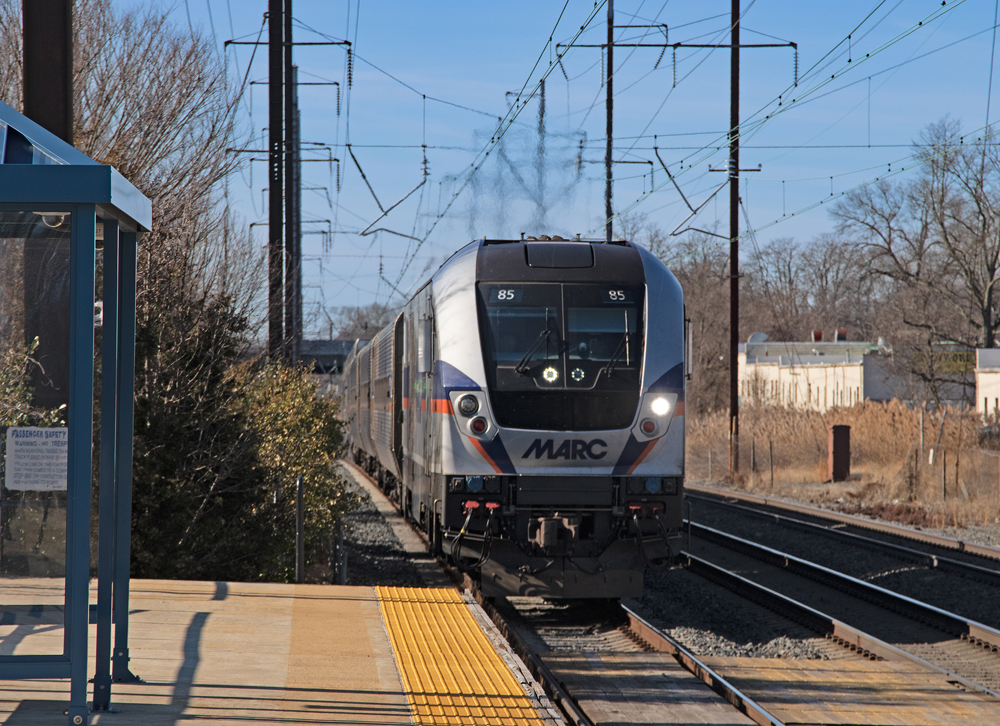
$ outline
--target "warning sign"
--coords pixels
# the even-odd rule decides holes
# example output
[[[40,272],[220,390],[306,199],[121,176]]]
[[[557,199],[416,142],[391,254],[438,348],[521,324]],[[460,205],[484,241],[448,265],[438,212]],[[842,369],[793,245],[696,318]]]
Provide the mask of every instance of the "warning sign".
[[[68,428],[10,427],[7,431],[4,487],[11,490],[67,490],[68,442]]]

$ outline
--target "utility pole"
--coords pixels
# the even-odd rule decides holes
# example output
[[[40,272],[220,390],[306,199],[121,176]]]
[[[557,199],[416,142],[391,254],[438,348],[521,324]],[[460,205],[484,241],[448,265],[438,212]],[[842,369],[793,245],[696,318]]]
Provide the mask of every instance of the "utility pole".
[[[607,27],[607,66],[606,89],[606,156],[605,160],[606,174],[605,203],[606,219],[606,243],[610,244],[612,240],[612,218],[613,214],[612,201],[612,194],[613,174],[612,170],[613,136],[613,90],[612,86],[613,78],[614,17],[613,0],[608,0]]]
[[[300,358],[303,329],[302,312],[302,202],[301,198],[302,186],[301,133],[298,97],[298,67],[292,65],[292,113],[289,128],[291,140],[289,154],[292,160],[288,189],[288,203],[289,207],[288,224],[291,231],[292,246],[290,251],[291,283],[291,296],[286,298],[286,305],[291,314],[286,311],[286,318],[289,322],[287,334],[291,345],[291,363],[297,363]]]
[[[739,228],[738,220],[739,204],[739,95],[740,67],[739,63],[740,39],[740,0],[731,0],[731,88],[729,181],[730,187],[730,344],[729,356],[730,376],[730,473],[735,476],[739,469],[738,354],[739,336]]]
[[[282,354],[286,364],[294,364],[294,306],[296,273],[294,220],[296,199],[293,193],[293,185],[296,169],[296,163],[292,139],[296,100],[296,91],[294,87],[295,71],[293,64],[292,0],[284,0],[284,117],[285,123],[284,144],[285,188],[284,265],[284,334],[282,342]]]
[[[34,355],[44,373],[32,366],[29,378],[33,390],[32,403],[38,407],[55,408],[68,402],[70,351],[69,316],[70,295],[68,285],[55,282],[69,279],[70,242],[31,237],[24,242],[22,271],[24,316],[24,342],[29,345],[37,336],[39,343]],[[23,38],[23,114],[69,144],[73,145],[73,29],[71,0],[22,0]],[[7,132],[6,163],[32,164],[31,143],[11,127]],[[64,311],[55,316],[51,311]]]
[[[283,111],[282,107],[283,53],[283,17],[281,0],[268,0],[269,114],[268,129],[269,205],[268,246],[268,353],[273,360],[277,360],[282,354],[283,334],[282,264],[283,200],[284,181],[283,174]]]

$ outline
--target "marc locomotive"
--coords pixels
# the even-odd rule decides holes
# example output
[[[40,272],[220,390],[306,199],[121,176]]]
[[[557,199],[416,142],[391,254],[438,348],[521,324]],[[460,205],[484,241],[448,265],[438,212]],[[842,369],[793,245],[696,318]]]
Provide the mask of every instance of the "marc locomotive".
[[[357,343],[345,365],[343,415],[349,422],[349,447],[355,462],[373,476],[406,516],[426,532],[433,546],[479,576],[485,595],[531,594],[555,598],[615,598],[641,595],[645,569],[670,565],[678,552],[681,532],[684,461],[685,326],[682,291],[677,280],[657,258],[639,245],[542,237],[517,240],[477,240],[454,254],[369,344]]]

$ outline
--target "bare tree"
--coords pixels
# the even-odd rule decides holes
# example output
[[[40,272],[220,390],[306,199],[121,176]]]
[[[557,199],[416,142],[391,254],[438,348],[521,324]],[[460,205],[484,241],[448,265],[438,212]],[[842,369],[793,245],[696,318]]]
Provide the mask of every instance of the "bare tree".
[[[915,179],[897,182],[885,180],[852,193],[832,209],[840,230],[856,248],[868,256],[875,272],[896,284],[907,304],[899,307],[904,324],[935,341],[950,340],[986,347],[994,347],[998,323],[997,284],[1000,279],[1000,153],[992,136],[965,144],[957,122],[945,119],[929,126],[914,147],[922,165]]]
[[[336,329],[338,338],[352,340],[356,339],[371,340],[384,327],[393,321],[398,313],[398,309],[382,303],[373,303],[367,306],[351,307],[342,307],[336,310],[331,317],[332,321],[332,327]]]

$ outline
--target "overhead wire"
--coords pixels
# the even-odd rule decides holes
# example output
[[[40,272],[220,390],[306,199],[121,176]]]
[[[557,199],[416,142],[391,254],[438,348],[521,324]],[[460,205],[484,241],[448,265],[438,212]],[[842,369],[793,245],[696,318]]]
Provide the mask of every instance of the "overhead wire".
[[[954,0],[950,5],[940,6],[916,24],[908,27],[856,60],[843,65],[829,77],[814,82],[812,86],[798,91],[788,106],[784,106],[782,97],[795,86],[789,86],[778,96],[762,106],[741,123],[739,137],[741,141],[756,134],[762,126],[778,116],[788,112],[799,99],[806,99],[852,68],[858,67],[919,30],[963,4],[967,0]],[[703,163],[727,146],[729,142],[728,138],[723,137],[702,147],[702,153],[694,163]],[[614,215],[612,219],[633,209],[652,194],[648,193],[637,199]],[[603,227],[607,220],[603,220],[600,227],[595,227],[587,232],[590,234]],[[657,191],[665,186],[668,182],[662,182],[652,191]],[[841,46],[845,41],[841,40],[834,48]],[[877,7],[881,7],[886,0],[882,0]],[[827,57],[834,51],[830,51],[822,57]],[[865,17],[870,19],[874,10]],[[851,32],[856,32],[860,24]]]
[[[542,82],[558,67],[558,61],[562,59],[593,20],[607,0],[598,0],[589,14],[574,35],[567,48],[557,55],[556,61],[550,63],[529,93],[525,94],[531,79],[546,51],[543,49],[510,109],[500,120],[497,127],[489,141],[466,168],[462,175],[464,179],[457,190],[453,193],[444,208],[438,215],[413,251],[414,255],[427,240],[433,232],[440,220],[444,218],[506,132],[513,124],[521,112],[538,91]],[[551,43],[562,17],[562,12],[546,43],[546,47]],[[407,262],[401,270],[397,279],[397,284],[409,269],[411,262]]]

